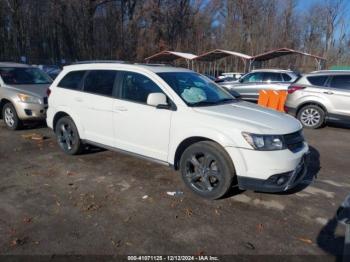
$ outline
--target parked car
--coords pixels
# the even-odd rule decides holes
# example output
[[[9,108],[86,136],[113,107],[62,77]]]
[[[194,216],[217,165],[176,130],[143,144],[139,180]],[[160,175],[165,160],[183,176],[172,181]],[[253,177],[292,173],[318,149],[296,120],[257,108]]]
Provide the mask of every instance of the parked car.
[[[320,71],[313,73],[304,75],[296,82],[291,85],[288,90],[288,97],[285,106],[286,111],[299,119],[303,126],[309,128],[318,128],[322,126],[327,122],[335,121],[346,122],[350,122],[350,71]]]
[[[108,149],[124,152],[173,167],[181,171],[183,179],[187,186],[200,196],[211,199],[216,199],[225,195],[232,186],[238,184],[239,188],[272,192],[288,190],[298,184],[307,171],[308,146],[303,137],[301,123],[291,116],[236,99],[226,91],[206,77],[187,69],[159,66],[123,64],[92,63],[66,66],[50,87],[49,106],[47,114],[47,124],[56,134],[59,146],[67,154],[73,155],[81,152],[85,143]]]
[[[0,107],[1,117],[9,129],[15,130],[20,129],[24,121],[44,120],[46,116],[47,102],[47,91],[49,86],[52,82],[52,79],[40,69],[29,65],[14,63],[0,63]]]
[[[258,100],[260,90],[287,90],[289,85],[296,80],[300,76],[292,71],[287,70],[271,69],[262,69],[260,70],[255,70],[247,74],[242,77],[236,82],[223,82],[219,84],[229,89],[233,89],[240,94],[243,100],[256,101]]]
[[[227,73],[223,73],[216,79],[220,80],[227,81],[238,81],[244,74],[245,73],[235,72],[225,72]]]
[[[46,73],[53,79],[55,79],[61,71],[62,70],[60,66],[56,65],[40,65],[39,68],[41,69]]]

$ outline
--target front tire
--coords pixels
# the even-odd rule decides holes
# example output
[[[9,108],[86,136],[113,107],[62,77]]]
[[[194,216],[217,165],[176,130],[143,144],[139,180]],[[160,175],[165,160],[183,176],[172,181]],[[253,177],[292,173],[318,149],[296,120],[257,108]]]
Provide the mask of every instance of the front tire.
[[[307,105],[302,108],[298,111],[297,118],[302,124],[305,128],[317,129],[324,125],[325,121],[325,111],[320,107],[316,105]]]
[[[204,142],[199,142],[192,145],[187,148],[182,155],[180,161],[180,170],[182,174],[182,177],[186,185],[195,193],[204,198],[211,199],[216,199],[220,198],[226,194],[232,186],[235,175],[235,170],[231,159],[223,148],[219,145],[210,141],[202,141]]]
[[[4,105],[2,112],[2,116],[4,120],[4,122],[7,128],[11,130],[18,130],[22,128],[22,122],[19,118],[16,111],[15,107],[10,103],[8,103]]]
[[[55,132],[59,146],[66,154],[71,155],[75,155],[79,154],[82,150],[83,146],[76,126],[71,118],[67,116],[60,118],[57,123],[55,128]]]

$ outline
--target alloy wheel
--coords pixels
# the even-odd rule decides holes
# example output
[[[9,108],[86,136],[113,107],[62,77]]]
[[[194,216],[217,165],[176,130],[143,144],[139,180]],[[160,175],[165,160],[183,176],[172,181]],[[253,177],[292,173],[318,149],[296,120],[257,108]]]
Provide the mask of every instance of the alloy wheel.
[[[191,156],[186,162],[186,172],[185,177],[188,181],[192,187],[201,192],[210,192],[219,186],[221,179],[220,171],[217,160],[210,154],[200,153],[196,153]]]
[[[69,123],[62,123],[59,128],[58,141],[60,145],[65,151],[69,151],[72,149],[76,142],[76,137],[72,128]]]
[[[9,127],[13,127],[15,123],[15,117],[14,113],[10,107],[7,107],[5,110],[4,114],[5,122]]]
[[[315,126],[319,123],[321,119],[321,115],[319,111],[313,108],[306,108],[301,114],[300,119],[302,123],[306,126],[311,127]]]

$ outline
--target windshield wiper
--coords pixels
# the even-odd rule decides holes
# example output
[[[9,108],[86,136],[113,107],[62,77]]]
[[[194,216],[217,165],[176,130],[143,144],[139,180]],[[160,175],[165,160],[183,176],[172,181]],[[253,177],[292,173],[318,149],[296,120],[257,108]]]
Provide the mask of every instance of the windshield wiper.
[[[231,102],[236,100],[233,98],[224,98],[226,99],[222,99],[217,101],[202,101],[195,103],[191,104],[190,106],[196,107],[197,106],[210,106],[226,103]]]

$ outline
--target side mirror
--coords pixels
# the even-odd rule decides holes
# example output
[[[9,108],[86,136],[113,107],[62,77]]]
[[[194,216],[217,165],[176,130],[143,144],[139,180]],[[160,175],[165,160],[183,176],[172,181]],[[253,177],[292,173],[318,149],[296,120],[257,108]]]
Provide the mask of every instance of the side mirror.
[[[153,106],[161,108],[170,107],[167,102],[167,98],[166,98],[165,94],[161,93],[150,93],[147,98],[147,104]]]

